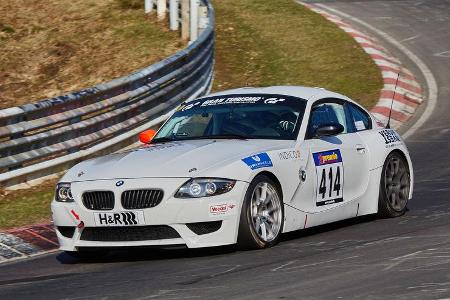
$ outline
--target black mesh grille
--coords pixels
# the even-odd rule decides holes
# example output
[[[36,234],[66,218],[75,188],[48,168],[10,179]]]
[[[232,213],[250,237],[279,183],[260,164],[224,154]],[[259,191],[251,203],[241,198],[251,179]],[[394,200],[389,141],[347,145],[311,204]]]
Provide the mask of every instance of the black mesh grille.
[[[122,227],[85,227],[81,235],[81,240],[90,241],[102,241],[106,242],[127,241],[138,241],[153,240],[180,238],[180,235],[172,227],[163,225],[154,225],[150,226]]]
[[[123,208],[128,209],[140,209],[153,207],[158,205],[162,201],[163,197],[163,191],[154,189],[145,189],[140,190],[132,190],[124,191],[121,196],[121,201]]]
[[[114,208],[114,193],[111,191],[89,191],[91,192],[87,192],[83,193],[82,200],[86,208],[93,210],[110,210]]]
[[[72,238],[74,234],[75,228],[76,227],[70,226],[58,226],[57,228],[58,230],[61,234],[62,235],[67,238]]]
[[[211,233],[216,231],[220,229],[222,224],[222,221],[212,221],[210,222],[209,222],[189,223],[185,225],[192,231],[198,235],[201,235]]]

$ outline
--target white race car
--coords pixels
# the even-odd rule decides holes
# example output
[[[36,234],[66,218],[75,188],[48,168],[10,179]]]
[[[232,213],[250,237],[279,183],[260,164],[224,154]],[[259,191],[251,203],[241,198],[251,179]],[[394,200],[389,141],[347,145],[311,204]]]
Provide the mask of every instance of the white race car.
[[[74,254],[78,251],[102,247],[183,245],[190,248],[237,244],[242,248],[252,249],[269,247],[275,244],[282,233],[311,227],[357,216],[377,213],[384,217],[395,217],[403,214],[412,195],[413,178],[412,165],[408,151],[400,136],[392,129],[383,128],[375,118],[357,103],[342,95],[318,88],[280,86],[263,88],[244,88],[221,92],[183,103],[158,131],[146,131],[139,136],[146,144],[137,149],[85,161],[71,168],[57,185],[55,198],[51,205],[54,223],[61,249]]]

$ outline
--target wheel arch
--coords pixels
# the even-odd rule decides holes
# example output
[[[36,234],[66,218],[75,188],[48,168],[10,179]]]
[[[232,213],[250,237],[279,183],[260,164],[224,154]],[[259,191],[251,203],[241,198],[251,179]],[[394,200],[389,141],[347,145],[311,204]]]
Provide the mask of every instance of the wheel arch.
[[[410,177],[410,190],[409,197],[407,198],[411,199],[412,198],[413,190],[413,186],[414,180],[412,162],[408,152],[405,152],[403,149],[397,148],[395,149],[394,149],[387,154],[385,160],[386,162],[387,157],[392,154],[395,153],[399,154],[406,162],[407,164]]]
[[[254,176],[252,180],[258,176],[263,175],[267,176],[268,177],[276,183],[277,187],[279,190],[282,202],[283,203],[284,203],[284,199],[283,190],[281,183],[275,174],[269,171],[265,170],[258,173]]]

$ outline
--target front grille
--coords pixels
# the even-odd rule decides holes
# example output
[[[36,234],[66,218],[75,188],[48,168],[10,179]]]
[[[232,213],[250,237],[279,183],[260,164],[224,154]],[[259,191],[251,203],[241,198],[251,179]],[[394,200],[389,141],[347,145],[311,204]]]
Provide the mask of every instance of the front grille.
[[[90,192],[85,192],[82,197],[82,201],[86,208],[90,209],[91,210],[110,210],[114,208],[114,193],[111,191],[88,191]]]
[[[72,238],[74,234],[75,230],[75,227],[73,226],[58,226],[57,228],[61,235],[67,238]]]
[[[90,241],[116,242],[123,241],[140,241],[153,240],[170,239],[179,238],[180,236],[176,230],[169,226],[163,225],[153,225],[149,226],[123,227],[85,227],[80,238],[81,240]]]
[[[186,226],[197,235],[201,235],[211,233],[216,231],[220,229],[222,224],[222,221],[213,221],[209,222],[190,223],[186,224]]]
[[[139,190],[132,190],[124,191],[121,196],[121,201],[123,208],[128,209],[140,209],[153,207],[158,205],[162,201],[163,197],[163,191],[154,189],[143,189]]]

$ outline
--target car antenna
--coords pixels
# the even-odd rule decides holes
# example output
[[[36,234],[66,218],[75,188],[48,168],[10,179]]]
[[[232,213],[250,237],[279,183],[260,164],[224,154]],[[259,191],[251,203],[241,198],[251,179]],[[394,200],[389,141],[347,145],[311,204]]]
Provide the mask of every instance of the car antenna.
[[[386,127],[388,129],[390,129],[390,122],[392,110],[394,99],[396,94],[396,90],[400,74],[399,72],[397,75],[397,78],[395,83],[394,92],[392,98],[391,104],[389,112],[388,121]]]

